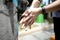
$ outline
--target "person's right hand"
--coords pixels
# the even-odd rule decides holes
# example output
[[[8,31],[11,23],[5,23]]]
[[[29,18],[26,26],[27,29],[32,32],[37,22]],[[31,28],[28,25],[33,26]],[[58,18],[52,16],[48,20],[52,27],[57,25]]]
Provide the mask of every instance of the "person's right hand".
[[[22,14],[23,17],[21,21],[20,22],[21,24],[25,24],[26,26],[29,25],[31,26],[34,22],[36,18],[39,14],[41,10],[39,9],[41,8],[31,8],[27,10]]]

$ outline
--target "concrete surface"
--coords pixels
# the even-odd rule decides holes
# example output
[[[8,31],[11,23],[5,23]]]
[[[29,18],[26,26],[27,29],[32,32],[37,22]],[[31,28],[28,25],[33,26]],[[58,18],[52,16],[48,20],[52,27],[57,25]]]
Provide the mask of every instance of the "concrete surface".
[[[19,38],[18,40],[50,40],[50,37],[53,33],[54,35],[54,32],[53,27],[50,27],[50,28],[43,31],[36,32],[25,36]],[[52,23],[52,25],[53,25],[53,24]],[[50,24],[50,26],[51,26],[51,25]]]

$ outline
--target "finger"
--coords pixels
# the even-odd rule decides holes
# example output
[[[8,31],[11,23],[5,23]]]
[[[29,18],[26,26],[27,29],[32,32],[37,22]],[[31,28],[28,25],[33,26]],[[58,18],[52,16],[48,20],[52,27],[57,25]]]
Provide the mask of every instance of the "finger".
[[[35,22],[32,20],[30,20],[29,24],[28,22],[29,28],[30,29],[31,29],[31,25]]]
[[[30,24],[33,20],[31,19],[33,18],[29,19],[29,21],[27,21],[28,25],[30,25]]]
[[[31,20],[31,16],[29,16],[25,18],[26,19],[22,21],[25,22],[29,21],[30,18]]]
[[[27,27],[28,25],[28,20],[30,23],[31,17],[29,17],[31,16],[27,17],[26,21],[23,21],[22,19],[22,24],[26,24],[23,26]]]
[[[28,24],[32,22],[33,20],[34,22],[34,17],[35,19],[34,14],[33,16],[31,12],[31,14],[30,17],[31,15],[29,22],[28,20]]]
[[[34,22],[33,18],[32,20],[30,20],[28,24],[29,24],[30,27]]]
[[[25,25],[25,29],[28,25],[28,23],[26,21],[24,27]]]
[[[31,12],[30,13],[27,9],[22,15],[23,16],[28,16]]]
[[[26,24],[22,24],[21,28],[24,29],[26,27],[24,25]]]
[[[31,19],[27,22],[29,26],[28,27],[30,30],[31,28],[30,22],[33,20]]]
[[[27,22],[29,26],[29,29],[31,29],[31,25],[34,23],[34,19],[32,17],[31,20],[30,18],[28,22]]]
[[[25,18],[24,16],[19,23],[19,24],[23,24],[23,22]]]
[[[23,24],[27,25],[27,23],[26,22],[30,20],[28,19],[32,19],[30,18],[34,16],[30,14],[30,15],[21,20],[20,23]]]
[[[24,24],[25,24],[26,28],[28,26],[28,22],[30,18],[31,17],[27,17],[27,19],[21,23]]]
[[[26,24],[22,24],[21,28],[24,29],[27,27],[27,22]]]
[[[28,11],[26,11],[21,15],[24,16],[28,16],[28,13],[27,15]]]
[[[31,14],[23,21],[28,23],[31,22],[34,17],[35,16]]]
[[[26,17],[25,17],[21,19],[20,24],[25,24],[26,27],[28,25],[27,20],[28,22],[31,17],[32,16],[30,16]]]

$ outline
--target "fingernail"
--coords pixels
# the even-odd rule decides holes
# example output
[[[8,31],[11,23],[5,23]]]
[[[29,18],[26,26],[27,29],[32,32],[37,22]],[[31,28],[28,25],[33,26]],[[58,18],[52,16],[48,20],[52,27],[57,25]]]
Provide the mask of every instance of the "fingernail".
[[[25,20],[22,18],[20,22],[21,23]]]
[[[25,14],[25,16],[28,16],[28,14]]]
[[[24,14],[21,16],[28,16],[28,14]]]
[[[24,25],[23,23],[22,28],[24,28],[25,23]]]
[[[20,21],[20,25],[22,22],[23,21]]]

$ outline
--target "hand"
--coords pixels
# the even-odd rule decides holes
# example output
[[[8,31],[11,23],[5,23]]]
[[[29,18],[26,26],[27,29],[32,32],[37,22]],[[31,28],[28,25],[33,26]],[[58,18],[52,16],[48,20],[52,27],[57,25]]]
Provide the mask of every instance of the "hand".
[[[29,25],[30,26],[33,24],[36,18],[39,14],[40,12],[40,8],[31,8],[27,10],[21,15],[24,16],[20,22],[21,24],[25,24],[25,26]]]

